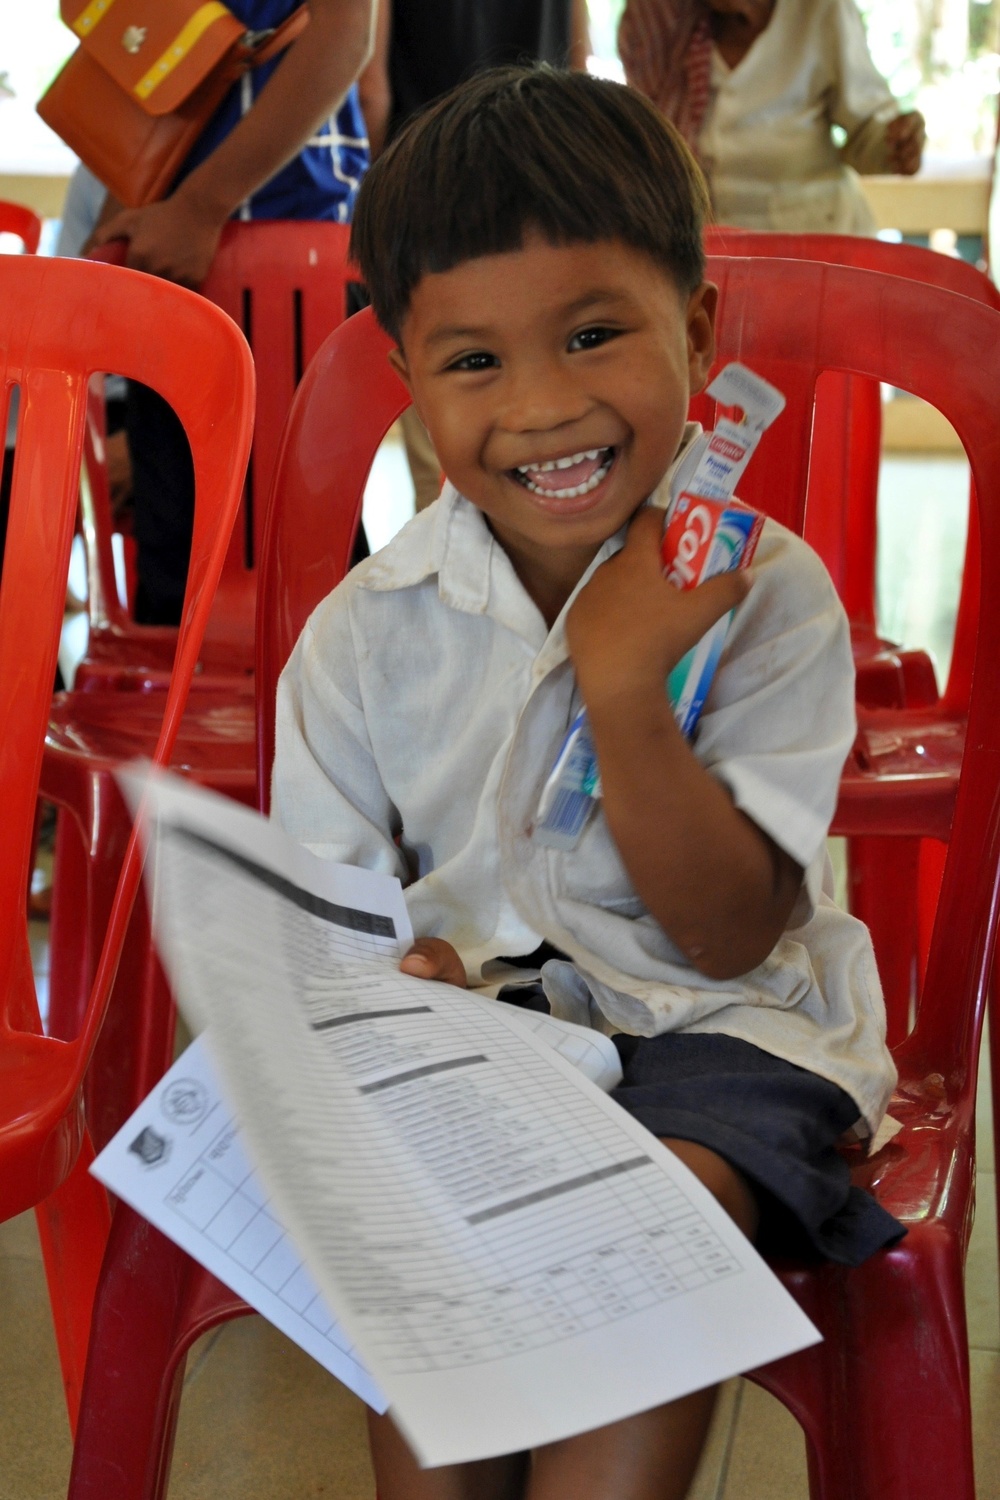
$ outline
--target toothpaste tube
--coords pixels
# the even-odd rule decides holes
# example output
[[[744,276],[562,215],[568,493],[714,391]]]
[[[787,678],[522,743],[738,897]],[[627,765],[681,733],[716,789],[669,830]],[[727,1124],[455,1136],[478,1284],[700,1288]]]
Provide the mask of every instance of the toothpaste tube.
[[[661,551],[666,579],[679,589],[688,590],[718,574],[750,566],[764,523],[764,517],[735,499],[724,501],[682,492],[668,514]],[[667,691],[678,724],[685,736],[691,736],[701,712],[721,654],[732,617],[731,612],[720,618],[668,674]]]
[[[734,490],[763,433],[786,404],[781,393],[746,367],[733,363],[723,369],[707,390],[723,405],[740,407],[745,417],[741,423],[721,416],[712,432],[703,433],[690,444],[678,466],[668,504],[661,554],[666,578],[677,588],[689,589],[722,572],[750,566],[765,518],[734,498]],[[549,847],[574,848],[601,792],[599,768],[584,708],[572,721],[541,795],[534,828],[534,840]],[[693,735],[722,652],[732,615],[721,618],[672,670],[665,685],[678,725],[688,738]]]

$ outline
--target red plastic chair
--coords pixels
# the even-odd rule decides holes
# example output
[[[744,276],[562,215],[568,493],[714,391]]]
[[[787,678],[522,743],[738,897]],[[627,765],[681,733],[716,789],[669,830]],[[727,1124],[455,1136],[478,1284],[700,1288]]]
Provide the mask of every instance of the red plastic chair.
[[[251,691],[255,591],[266,498],[270,491],[281,432],[299,379],[323,340],[346,316],[347,285],[355,276],[348,261],[349,225],[306,220],[228,223],[201,294],[228,313],[243,330],[254,356],[258,379],[254,440],[240,525],[235,529],[204,646],[197,687],[219,681]],[[119,602],[110,548],[111,516],[101,450],[103,418],[95,408],[87,450],[90,493],[82,496],[89,585],[90,637],[86,656],[77,671],[75,686],[80,689],[112,686],[132,689],[163,688],[177,637],[173,628],[137,626]],[[95,253],[95,258],[123,263],[125,242],[116,242]]]
[[[930,658],[879,640],[874,623],[881,405],[878,384],[837,372],[826,372],[818,384],[805,533],[827,563],[852,623],[861,725],[854,763],[859,774],[846,788],[836,831],[848,834],[848,875],[851,909],[871,928],[887,1002],[890,1042],[903,1038],[911,1027],[913,1002],[925,965],[943,863],[942,839],[946,839],[958,779],[978,607],[978,546],[974,496],[970,500],[968,566],[960,601],[951,671],[940,702]],[[966,262],[916,247],[842,235],[764,233],[722,227],[708,232],[707,244],[721,253],[776,256],[864,267],[943,287],[1000,311],[1000,292],[985,276]],[[905,708],[912,711],[903,720],[868,709]],[[879,798],[886,798],[884,825],[878,821]],[[752,490],[756,479],[749,474],[743,490]],[[905,812],[897,805],[902,797],[910,804]]]
[[[905,1129],[871,1162],[857,1161],[854,1176],[909,1226],[908,1238],[861,1268],[784,1266],[779,1274],[825,1334],[825,1343],[753,1374],[791,1408],[808,1435],[812,1500],[971,1500],[974,1494],[962,1270],[972,1216],[975,1061],[995,934],[1000,831],[995,769],[1000,753],[1000,676],[990,669],[1000,649],[1000,597],[983,607],[970,709],[972,726],[926,983],[915,1031],[896,1052],[901,1082],[890,1107]],[[1000,448],[989,397],[1000,375],[1000,318],[952,294],[861,271],[801,263],[738,260],[712,264],[722,291],[719,361],[739,357],[794,394],[787,414],[765,437],[755,465],[769,474],[770,512],[793,529],[803,529],[815,381],[827,367],[908,386],[946,411],[967,443],[979,492],[985,555],[1000,544]],[[342,573],[369,465],[379,440],[408,399],[384,362],[388,341],[366,312],[329,339],[295,399],[276,483],[262,569],[258,641],[261,806],[265,808],[273,737],[273,688],[278,672],[310,610]],[[131,1211],[119,1205],[101,1278],[70,1490],[71,1500],[157,1500],[166,1484],[185,1353],[195,1337],[247,1307]]]
[[[866,707],[918,707],[935,702],[938,695],[932,664],[924,652],[903,650],[877,636],[875,601],[877,538],[877,498],[880,460],[881,398],[878,384],[831,371],[824,374],[818,388],[804,535],[824,559],[850,619],[858,675],[858,702]],[[1000,311],[1000,293],[988,278],[967,262],[917,247],[846,235],[772,233],[721,226],[706,229],[705,241],[708,254],[806,259],[879,271],[951,290]]]
[[[255,796],[255,740],[252,689],[254,591],[266,492],[274,469],[280,431],[305,363],[345,314],[348,228],[331,222],[299,221],[229,225],[204,293],[243,322],[261,370],[254,444],[240,522],[232,536],[189,707],[175,745],[174,768],[215,790],[252,804]],[[160,715],[159,692],[140,691],[163,686],[177,631],[130,623],[118,600],[111,558],[109,501],[99,453],[102,419],[99,402],[92,401],[87,433],[93,456],[81,487],[81,505],[90,565],[91,644],[72,691],[54,702],[42,781],[43,794],[65,807],[58,823],[52,909],[51,1025],[62,1036],[76,1035],[129,823],[112,776],[117,761],[150,752]],[[124,947],[119,978],[87,1081],[88,1121],[98,1148],[110,1137],[144,1095],[119,1063],[122,1056],[142,1058],[136,1077],[157,1077],[172,1054],[173,1020],[165,978],[151,944],[144,898],[141,894]]]
[[[0,200],[0,233],[14,234],[21,239],[25,253],[31,255],[37,252],[41,234],[42,220],[33,210],[24,205],[6,200]]]
[[[0,257],[0,367],[4,410],[13,387],[20,387],[21,404],[0,602],[0,788],[4,830],[0,862],[0,1220],[36,1206],[72,1422],[79,1401],[93,1292],[109,1222],[107,1199],[86,1170],[92,1154],[84,1129],[81,1085],[101,1025],[139,875],[139,849],[129,841],[109,901],[108,917],[77,1036],[70,1042],[44,1035],[32,977],[23,896],[31,859],[42,750],[65,602],[65,583],[76,512],[87,386],[92,373],[113,365],[150,384],[177,406],[193,446],[197,479],[195,547],[175,670],[163,703],[162,726],[153,747],[156,762],[168,762],[238,503],[252,420],[253,372],[247,345],[227,318],[181,289],[127,272],[71,261],[24,257]]]

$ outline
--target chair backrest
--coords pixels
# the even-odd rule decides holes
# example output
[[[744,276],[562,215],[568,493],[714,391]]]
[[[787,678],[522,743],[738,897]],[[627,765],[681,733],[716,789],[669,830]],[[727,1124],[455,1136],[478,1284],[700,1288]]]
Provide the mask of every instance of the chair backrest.
[[[285,427],[268,508],[258,587],[255,679],[258,771],[258,806],[267,812],[274,744],[274,705],[277,680],[311,611],[347,573],[365,489],[376,451],[389,428],[410,402],[409,394],[386,359],[392,343],[367,309],[348,320],[328,338],[299,386]]]
[[[981,544],[975,567],[977,576],[1000,544],[1000,428],[996,420],[995,393],[1000,387],[1000,314],[978,301],[923,283],[850,267],[811,262],[717,257],[711,261],[710,276],[720,286],[719,361],[741,359],[790,395],[785,413],[764,436],[743,490],[747,500],[796,530],[803,531],[815,393],[822,372],[832,370],[894,385],[918,395],[942,412],[957,431],[970,461]],[[982,590],[971,683],[967,747],[917,1028],[903,1045],[913,1057],[958,1087],[974,1059],[995,934],[995,902],[1000,844],[1000,802],[995,795],[1000,751],[1000,593]]]
[[[20,388],[20,403],[6,548],[0,585],[0,805],[3,809],[3,837],[0,841],[0,1042],[9,1031],[40,1031],[28,956],[25,909],[38,784],[64,606],[69,552],[78,506],[80,464],[89,380],[97,372],[113,369],[153,387],[175,408],[187,433],[194,457],[196,496],[192,557],[174,668],[154,760],[168,763],[239,503],[252,429],[254,378],[249,349],[230,319],[192,293],[136,273],[78,260],[0,256],[0,420],[4,420],[13,388]],[[86,1023],[77,1043],[80,1076],[93,1043],[139,875],[139,858],[133,843],[126,860]]]
[[[877,546],[877,499],[881,450],[881,398],[878,384],[830,371],[821,378],[814,417],[813,456],[806,512],[805,535],[827,564],[851,620],[874,629]],[[812,233],[788,234],[713,225],[704,232],[708,255],[759,256],[812,260],[873,270],[950,290],[1000,311],[1000,291],[984,274],[964,260],[919,247],[856,236]],[[978,609],[979,552],[975,500],[970,497],[967,555],[969,566],[963,575],[951,668],[945,694],[947,706],[959,712],[967,706]]]
[[[282,431],[298,382],[323,341],[346,317],[348,284],[357,279],[348,260],[349,226],[329,221],[274,221],[227,223],[201,295],[225,311],[242,330],[253,354],[258,377],[253,444],[240,522],[233,530],[217,608],[230,622],[242,616],[248,643],[252,640],[257,560],[260,554],[267,497],[270,491]],[[120,617],[109,542],[87,547],[91,589],[112,621]],[[104,534],[110,526],[99,475],[92,480],[98,533]],[[115,241],[95,252],[93,258],[123,264],[126,251],[125,241]]]
[[[33,254],[37,252],[41,234],[42,224],[41,218],[31,209],[24,205],[6,200],[0,200],[0,233],[9,233],[18,236],[21,240],[26,254]]]

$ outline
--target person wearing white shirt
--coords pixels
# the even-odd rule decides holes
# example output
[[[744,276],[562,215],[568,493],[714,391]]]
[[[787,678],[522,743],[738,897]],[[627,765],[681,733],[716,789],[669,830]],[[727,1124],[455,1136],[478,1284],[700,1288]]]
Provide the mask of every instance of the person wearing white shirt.
[[[680,136],[634,91],[578,73],[512,68],[481,74],[417,117],[378,158],[360,192],[351,244],[381,323],[399,342],[389,358],[410,389],[449,479],[443,495],[341,584],[313,613],[279,681],[272,809],[282,826],[321,856],[394,873],[403,881],[417,943],[401,963],[407,973],[536,1003],[612,1036],[624,1075],[612,1098],[655,1134],[707,1185],[741,1229],[770,1251],[804,1247],[850,1265],[899,1238],[903,1226],[852,1184],[838,1142],[877,1129],[895,1079],[869,934],[830,900],[824,843],[854,725],[852,661],[846,619],[821,563],[800,539],[767,522],[752,579],[730,571],[683,593],[664,580],[660,555],[663,486],[693,433],[685,413],[713,364],[716,289],[703,279],[704,184]],[[368,1419],[380,1500],[647,1500],[683,1500],[703,1442],[715,1395],[707,1391],[551,1447],[448,1470],[421,1470],[390,1416]],[[535,837],[539,795],[579,704],[586,705],[600,767],[603,795],[575,849],[552,849]],[[666,675],[712,623],[734,609],[733,627],[693,743],[682,737],[665,692]]]
[[[761,230],[874,234],[875,224],[856,175],[893,172],[911,176],[920,167],[925,125],[919,111],[903,112],[870,58],[862,19],[853,0],[629,0],[619,27],[619,48],[628,81],[649,97],[678,126],[695,151],[708,179],[716,222]],[[834,125],[846,132],[842,147],[833,140]]]

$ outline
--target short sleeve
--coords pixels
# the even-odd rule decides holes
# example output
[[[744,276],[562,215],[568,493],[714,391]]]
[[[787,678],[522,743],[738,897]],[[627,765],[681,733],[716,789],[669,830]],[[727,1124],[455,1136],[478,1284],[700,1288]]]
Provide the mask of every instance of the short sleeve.
[[[393,874],[405,880],[407,871],[393,836],[400,822],[380,779],[369,740],[361,699],[350,615],[350,582],[330,594],[309,619],[279,680],[276,709],[276,743],[272,782],[272,817],[291,835],[321,857]]]
[[[701,763],[728,788],[735,804],[799,864],[816,884],[820,856],[836,804],[840,775],[855,734],[854,673],[848,622],[825,567],[809,546],[770,520],[765,526],[753,565],[754,586],[735,614],[725,648],[696,733],[694,749]]]

